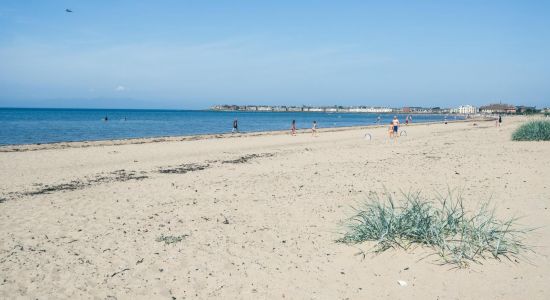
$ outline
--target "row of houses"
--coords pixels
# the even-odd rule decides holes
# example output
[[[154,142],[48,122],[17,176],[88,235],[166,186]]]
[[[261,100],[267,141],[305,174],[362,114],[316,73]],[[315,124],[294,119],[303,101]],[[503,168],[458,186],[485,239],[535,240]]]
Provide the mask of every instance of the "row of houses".
[[[414,107],[405,107],[399,112],[408,113],[424,113],[463,114],[467,115],[480,113],[485,114],[504,114],[527,113],[534,113],[539,112],[536,107],[528,106],[517,106],[506,104],[498,103],[500,104],[491,104],[477,108],[477,107],[470,105],[462,105],[458,107],[449,109],[436,107],[432,108]],[[543,112],[544,114],[544,109],[540,111]]]
[[[517,106],[506,104],[499,103],[497,104],[490,104],[479,108],[479,112],[489,114],[511,114],[522,113],[520,114],[529,113],[536,113],[540,111],[533,106]]]
[[[402,107],[404,108],[394,110],[395,112],[406,113],[419,113],[438,114],[443,114],[450,113],[451,109],[447,108],[433,107]]]
[[[539,112],[536,107],[530,106],[514,106],[514,105],[498,103],[499,104],[491,104],[479,107],[480,108],[470,105],[463,105],[459,107],[451,109],[449,113],[464,114],[474,114],[478,113],[487,114],[499,114],[534,113]],[[543,110],[540,111],[545,112]]]
[[[255,111],[288,112],[354,112],[377,113],[390,113],[394,111],[394,109],[385,107],[370,107],[362,106],[352,107],[334,106],[324,107],[302,106],[274,106],[264,105],[260,106],[254,105],[239,106],[235,105],[218,105],[211,107],[212,110],[229,111]]]
[[[502,114],[531,113],[538,112],[535,107],[525,106],[515,106],[507,104],[497,103],[499,104],[491,104],[477,108],[471,105],[463,105],[455,108],[425,107],[414,107],[392,108],[387,107],[357,106],[348,107],[340,106],[281,106],[259,105],[246,105],[242,106],[234,105],[218,105],[211,107],[212,110],[227,111],[248,111],[271,112],[335,112],[368,113],[414,113],[457,114],[463,114],[467,115],[480,113],[485,114]]]

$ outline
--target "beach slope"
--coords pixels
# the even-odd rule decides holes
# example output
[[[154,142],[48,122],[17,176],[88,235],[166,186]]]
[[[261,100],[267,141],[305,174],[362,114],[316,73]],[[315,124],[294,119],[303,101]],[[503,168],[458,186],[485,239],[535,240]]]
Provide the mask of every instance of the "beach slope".
[[[92,145],[88,147],[50,147],[43,149],[21,146],[19,151],[0,152],[0,298],[110,298],[126,299],[147,298],[185,299],[193,298],[254,299],[276,298],[303,299],[546,299],[550,297],[550,144],[546,142],[511,142],[511,133],[525,118],[506,118],[501,128],[493,122],[402,125],[407,134],[394,143],[386,139],[386,127],[322,131],[317,138],[305,131],[294,136],[281,133],[245,135],[235,137]],[[429,198],[449,189],[462,193],[465,205],[474,208],[482,201],[492,200],[498,217],[522,216],[519,222],[527,228],[538,227],[526,238],[535,251],[516,261],[487,260],[463,269],[440,264],[430,249],[389,250],[379,255],[365,254],[369,244],[354,247],[334,242],[342,236],[341,221],[351,215],[353,206],[374,194],[420,191]],[[399,286],[398,279],[407,282],[407,286]]]

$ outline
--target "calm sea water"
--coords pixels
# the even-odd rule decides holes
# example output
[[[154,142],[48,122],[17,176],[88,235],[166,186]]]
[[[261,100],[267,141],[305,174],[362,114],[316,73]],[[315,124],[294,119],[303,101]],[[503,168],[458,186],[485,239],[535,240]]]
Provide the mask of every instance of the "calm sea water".
[[[313,113],[291,112],[286,113],[264,112],[230,112],[175,110],[120,110],[98,109],[28,109],[0,108],[0,145],[46,143],[69,141],[105,140],[114,139],[187,135],[222,133],[231,132],[233,119],[237,118],[239,122],[239,128],[241,132],[246,132],[290,129],[291,120],[296,120],[297,128],[311,128],[312,121],[317,120],[319,128],[375,124],[379,114],[349,113]],[[413,122],[443,121],[444,115],[413,115]],[[381,114],[382,123],[389,123],[393,115]],[[406,115],[398,115],[402,123]],[[102,120],[105,116],[109,117],[107,122]]]

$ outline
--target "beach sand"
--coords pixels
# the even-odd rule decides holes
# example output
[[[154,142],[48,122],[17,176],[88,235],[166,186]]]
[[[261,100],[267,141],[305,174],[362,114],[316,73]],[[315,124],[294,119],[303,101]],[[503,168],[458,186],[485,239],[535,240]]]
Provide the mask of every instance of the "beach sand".
[[[181,299],[212,298],[237,299],[550,299],[550,142],[511,142],[511,133],[525,117],[505,118],[502,127],[496,128],[494,122],[471,122],[402,126],[408,133],[394,144],[386,140],[386,127],[322,131],[314,138],[308,131],[293,136],[279,133],[247,134],[226,138],[219,137],[132,141],[82,143],[7,147],[0,149],[0,298]],[[449,188],[462,193],[465,205],[474,209],[481,201],[492,200],[498,217],[520,216],[522,226],[539,228],[527,236],[527,242],[534,246],[535,253],[527,253],[518,262],[487,260],[463,269],[455,269],[450,265],[441,265],[431,249],[390,250],[378,255],[357,255],[373,246],[368,244],[355,247],[334,242],[344,232],[340,222],[353,213],[351,207],[374,194],[420,191],[429,198],[446,193]],[[170,244],[157,240],[162,236],[180,236],[183,240]],[[367,132],[374,137],[370,141],[363,138]],[[399,286],[398,280],[406,281],[408,286]]]

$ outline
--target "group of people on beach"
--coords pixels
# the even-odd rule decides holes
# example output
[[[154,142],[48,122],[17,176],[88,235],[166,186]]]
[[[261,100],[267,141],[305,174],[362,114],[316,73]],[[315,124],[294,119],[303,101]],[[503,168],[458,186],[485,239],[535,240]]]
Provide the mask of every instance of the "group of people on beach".
[[[395,115],[392,120],[388,129],[389,137],[390,139],[394,138],[396,140],[398,137],[399,123],[400,125],[399,119]],[[311,128],[312,136],[318,136],[317,133],[318,126],[317,121],[314,120]],[[296,120],[292,120],[291,125],[291,135],[294,136],[297,134]],[[233,124],[232,133],[239,133],[238,124],[238,119],[234,119]],[[410,115],[406,117],[406,125],[413,121]],[[380,115],[377,120],[378,124],[380,120]]]
[[[412,122],[412,117],[413,116],[409,115],[406,117],[405,124],[408,125],[410,121],[411,124]]]
[[[294,136],[296,135],[296,129],[297,131],[296,124],[296,120],[292,120],[291,127],[291,135]],[[317,122],[314,120],[312,124],[312,128],[311,128],[313,137],[314,136],[317,136]]]
[[[233,133],[237,133],[239,132],[238,125],[238,119],[234,119],[233,122],[232,134]],[[297,128],[296,127],[296,120],[292,120],[291,127],[291,135],[295,136]],[[317,122],[314,120],[312,124],[312,129],[311,127],[312,132],[312,136],[317,136]]]
[[[388,129],[389,138],[391,139],[394,138],[394,141],[397,142],[399,126],[400,123],[397,117],[398,116],[394,116],[392,121],[391,121],[389,126]],[[406,123],[408,126],[409,118],[407,116]]]

